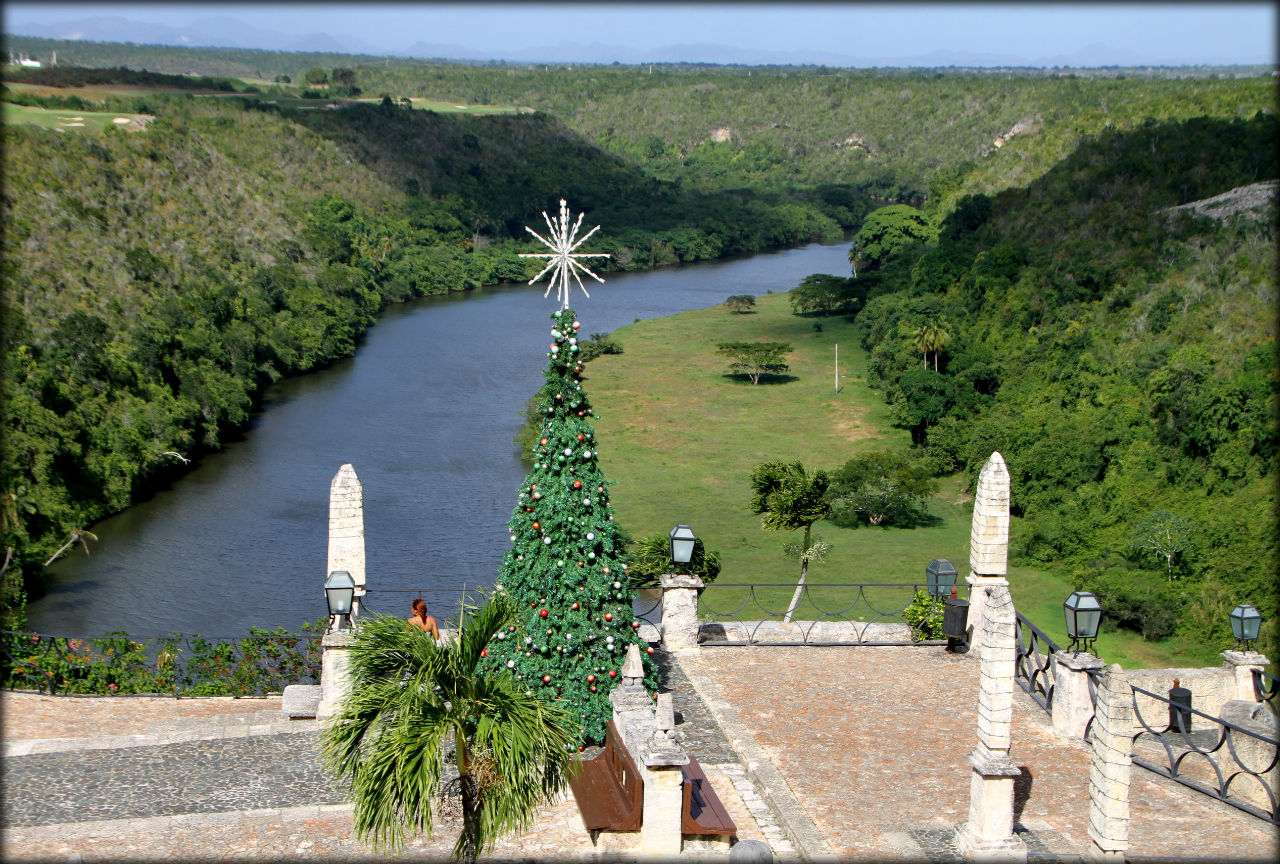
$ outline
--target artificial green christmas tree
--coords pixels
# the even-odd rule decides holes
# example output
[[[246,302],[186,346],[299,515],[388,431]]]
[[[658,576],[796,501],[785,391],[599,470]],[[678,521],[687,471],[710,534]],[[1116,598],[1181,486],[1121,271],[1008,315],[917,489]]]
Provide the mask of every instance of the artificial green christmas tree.
[[[613,520],[607,481],[599,466],[590,404],[582,387],[576,314],[568,307],[553,313],[546,377],[553,395],[542,408],[545,418],[532,454],[535,463],[525,479],[509,524],[512,544],[503,561],[495,590],[506,591],[523,611],[523,622],[490,640],[486,652],[489,669],[508,668],[532,692],[550,701],[565,703],[582,722],[582,743],[603,743],[611,708],[607,695],[619,681],[628,644],[638,644],[645,664],[645,687],[655,693],[658,681],[651,650],[638,634],[639,620],[634,618],[620,530]]]

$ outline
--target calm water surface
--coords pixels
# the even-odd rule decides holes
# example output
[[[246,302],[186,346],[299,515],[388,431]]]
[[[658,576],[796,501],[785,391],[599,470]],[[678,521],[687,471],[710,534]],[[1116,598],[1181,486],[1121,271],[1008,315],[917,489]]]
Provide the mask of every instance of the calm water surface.
[[[495,287],[403,304],[385,311],[351,359],[273,387],[243,438],[210,455],[173,487],[93,527],[98,539],[89,558],[77,547],[51,568],[55,581],[47,595],[29,606],[30,626],[40,632],[84,636],[122,629],[139,638],[174,632],[219,636],[242,635],[250,626],[296,628],[324,613],[329,482],[342,464],[350,461],[363,485],[369,590],[445,589],[491,584],[510,539],[506,527],[524,471],[513,443],[527,399],[541,384],[554,297],[543,299],[544,285]],[[728,295],[787,291],[810,273],[847,273],[848,242],[644,273],[616,274],[571,298],[585,334],[610,331],[640,318],[659,317],[721,303]]]

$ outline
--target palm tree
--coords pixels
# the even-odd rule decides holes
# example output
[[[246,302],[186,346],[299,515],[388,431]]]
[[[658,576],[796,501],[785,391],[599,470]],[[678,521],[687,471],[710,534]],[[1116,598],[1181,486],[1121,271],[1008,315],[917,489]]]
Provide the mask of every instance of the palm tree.
[[[801,575],[794,595],[783,620],[789,623],[801,598],[806,580],[810,556],[812,524],[830,515],[831,507],[825,496],[829,485],[829,477],[823,469],[808,475],[800,461],[790,463],[776,462],[763,463],[754,469],[750,479],[754,492],[750,506],[753,513],[762,515],[761,525],[767,530],[787,530],[804,529],[803,541],[798,553],[801,563]]]
[[[501,836],[530,826],[540,806],[563,791],[573,764],[575,727],[567,712],[526,693],[510,674],[484,675],[477,668],[487,642],[501,630],[517,624],[515,604],[501,592],[459,620],[457,634],[443,643],[396,617],[375,614],[361,623],[351,650],[351,689],[323,737],[323,753],[328,770],[350,783],[356,835],[382,849],[403,847],[406,832],[431,832],[433,804],[441,781],[448,738],[453,739],[462,801],[463,829],[453,850],[454,856],[470,863]]]
[[[42,565],[47,567],[65,551],[77,542],[79,542],[85,551],[86,556],[90,555],[86,540],[92,540],[96,542],[98,538],[95,534],[86,530],[74,528],[69,532],[69,539]]]

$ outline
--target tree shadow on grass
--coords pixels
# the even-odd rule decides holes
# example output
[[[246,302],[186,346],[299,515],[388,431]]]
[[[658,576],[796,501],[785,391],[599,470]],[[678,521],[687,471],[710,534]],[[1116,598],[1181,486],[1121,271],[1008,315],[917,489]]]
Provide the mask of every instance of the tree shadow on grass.
[[[797,376],[782,374],[760,374],[758,385],[775,384],[784,384],[793,382],[799,380]],[[722,377],[728,379],[737,384],[744,384],[748,386],[758,386],[752,384],[750,377],[744,374],[738,373],[725,373]]]

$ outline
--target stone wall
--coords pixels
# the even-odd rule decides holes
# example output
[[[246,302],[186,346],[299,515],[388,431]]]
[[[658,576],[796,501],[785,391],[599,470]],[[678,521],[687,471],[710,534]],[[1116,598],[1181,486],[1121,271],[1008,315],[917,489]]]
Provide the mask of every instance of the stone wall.
[[[1192,694],[1191,708],[1213,716],[1220,716],[1226,703],[1235,697],[1235,674],[1233,668],[1207,668],[1126,669],[1127,681],[1131,685],[1166,697],[1176,677]],[[1159,729],[1168,723],[1168,707],[1165,703],[1135,692],[1137,711],[1152,728]],[[1134,716],[1135,732],[1142,728],[1136,716]],[[1201,724],[1208,722],[1200,718]]]

